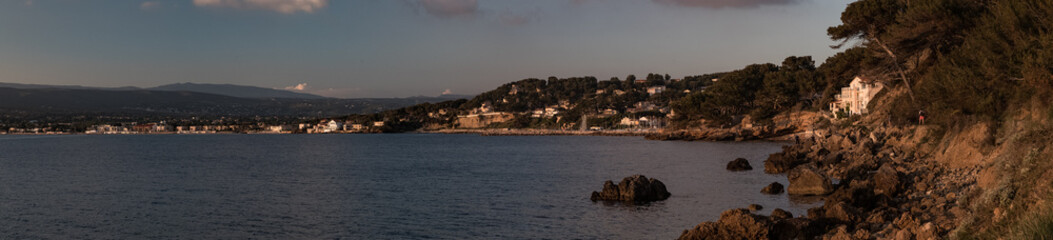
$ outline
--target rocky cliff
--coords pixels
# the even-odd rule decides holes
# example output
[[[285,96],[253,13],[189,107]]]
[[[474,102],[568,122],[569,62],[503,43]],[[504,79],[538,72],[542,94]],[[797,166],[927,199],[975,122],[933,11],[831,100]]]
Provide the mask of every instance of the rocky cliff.
[[[825,196],[823,204],[792,220],[778,220],[745,212],[726,212],[718,221],[704,223],[683,233],[681,239],[1009,239],[1040,239],[1053,230],[1053,216],[1049,200],[1053,194],[1053,155],[1047,145],[1053,141],[1053,127],[1049,124],[1053,110],[1036,101],[1009,120],[1000,122],[978,119],[966,119],[954,127],[927,125],[888,126],[873,116],[854,123],[837,124],[817,131],[816,137],[803,139],[800,143],[785,146],[783,151],[772,155],[765,162],[765,172],[775,174],[788,173],[791,182],[788,193]],[[827,183],[824,176],[835,179],[828,192],[822,185]],[[806,188],[795,188],[796,179],[804,179]],[[774,234],[787,231],[792,234]]]

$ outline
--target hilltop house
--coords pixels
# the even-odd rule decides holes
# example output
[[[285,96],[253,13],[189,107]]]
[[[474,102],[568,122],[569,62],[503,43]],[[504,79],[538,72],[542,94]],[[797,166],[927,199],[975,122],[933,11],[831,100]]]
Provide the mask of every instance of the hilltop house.
[[[344,122],[339,122],[335,120],[330,120],[326,125],[325,123],[325,127],[322,132],[327,132],[325,133],[333,132],[337,132],[343,130]]]
[[[510,91],[509,91],[508,95],[515,95],[517,94],[519,90],[518,86],[513,84],[511,87]]]
[[[535,118],[542,118],[540,117],[550,118],[560,113],[559,107],[555,105],[550,106],[546,107],[543,109],[537,109],[533,111],[531,116]]]
[[[871,80],[864,77],[857,76],[847,87],[842,88],[840,94],[835,95],[835,100],[829,105],[830,111],[836,113],[842,111],[850,115],[859,115],[868,113],[867,106],[874,96],[885,88],[883,83]]]
[[[640,124],[639,120],[632,118],[628,117],[624,117],[620,120],[619,125],[634,127],[640,125]]]
[[[650,96],[651,95],[658,94],[663,92],[666,90],[666,86],[653,86],[646,89]]]
[[[489,113],[493,111],[492,106],[492,104],[488,101],[483,103],[482,102],[481,106],[475,109],[473,109],[472,114],[482,114]]]

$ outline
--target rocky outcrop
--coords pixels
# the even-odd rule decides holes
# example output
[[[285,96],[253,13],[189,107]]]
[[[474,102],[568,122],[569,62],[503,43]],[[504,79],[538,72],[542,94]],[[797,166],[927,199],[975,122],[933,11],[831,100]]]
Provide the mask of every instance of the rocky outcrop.
[[[750,164],[748,160],[743,158],[737,158],[727,164],[726,169],[729,171],[745,171],[752,170],[753,168]]]
[[[772,182],[772,183],[764,187],[761,191],[761,193],[774,195],[777,194],[781,194],[784,190],[784,185],[781,184],[777,182]]]
[[[1045,153],[1041,150],[1049,141],[1049,131],[1028,135],[1027,139],[1043,136],[1044,141],[1018,141],[1016,146],[1000,147],[991,144],[1008,144],[1021,135],[1004,134],[1006,139],[991,140],[995,132],[963,125],[961,129],[942,129],[936,126],[908,126],[890,127],[877,125],[853,126],[838,124],[819,130],[815,138],[801,138],[799,143],[784,146],[782,152],[770,155],[764,163],[765,173],[786,173],[790,183],[785,192],[796,195],[823,195],[823,205],[809,209],[806,215],[797,217],[776,208],[769,217],[754,215],[745,209],[726,211],[718,221],[699,224],[681,235],[682,239],[944,239],[957,231],[992,233],[991,226],[1001,226],[1015,218],[1006,212],[1037,200],[1033,194],[1029,200],[1019,200],[1020,189],[1011,184],[1003,185],[998,174],[1031,174],[1039,177],[1034,164],[1030,168],[1017,166]],[[1050,185],[1043,183],[1032,188],[1047,190]],[[775,187],[766,187],[763,192],[767,192]],[[1050,170],[1042,177],[1053,175]],[[839,179],[835,185],[830,179]],[[986,159],[974,159],[982,155]]]
[[[779,138],[783,140],[794,139],[790,135],[803,129],[808,129],[812,128],[811,124],[817,122],[823,115],[822,113],[813,111],[794,111],[779,114],[768,120],[761,122],[754,122],[749,115],[732,125],[726,126],[707,126],[705,122],[701,123],[704,127],[690,129],[671,131],[665,131],[661,133],[647,135],[646,138],[652,140],[684,140],[691,141],[695,140],[712,141],[740,141]]]
[[[679,238],[682,240],[694,239],[692,240],[717,239],[771,239],[771,234],[772,222],[769,218],[751,213],[746,209],[732,209],[722,213],[720,219],[715,222],[707,222],[700,224],[693,229],[685,230]]]
[[[751,204],[748,206],[748,210],[755,212],[763,209],[763,206],[758,204]]]
[[[793,218],[791,214],[780,209],[775,209],[770,217],[763,216],[751,213],[748,209],[732,209],[722,213],[720,219],[714,222],[704,222],[691,229],[683,231],[679,239],[683,240],[730,239],[788,239],[812,239],[823,233],[822,225],[817,223],[812,220],[803,218]]]
[[[771,215],[771,218],[777,220],[794,218],[793,217],[792,213],[789,212],[782,209],[777,208],[772,211]]]
[[[797,166],[808,162],[810,156],[805,153],[809,153],[811,149],[804,147],[805,145],[797,144],[799,145],[794,145],[784,146],[782,152],[772,154],[764,161],[765,173],[772,174],[776,174],[785,173]],[[813,155],[812,158],[817,157]]]
[[[515,118],[515,114],[500,112],[493,112],[489,113],[475,114],[468,115],[458,116],[454,125],[458,128],[462,128],[473,129],[484,128],[492,124],[499,123],[503,123],[511,120]]]
[[[829,178],[813,166],[803,165],[805,166],[799,166],[790,171],[787,176],[789,181],[789,186],[787,189],[787,193],[793,195],[802,195],[806,196],[813,195],[826,195],[833,191],[834,188]]]
[[[624,178],[618,185],[609,180],[605,182],[602,191],[598,192],[593,192],[590,198],[593,201],[618,201],[639,204],[668,199],[671,194],[667,191],[665,186],[661,181],[641,175],[635,175]]]
[[[880,167],[873,177],[874,190],[875,194],[884,194],[888,196],[892,196],[896,194],[901,187],[901,183],[899,173],[896,169],[889,164],[885,164],[884,166]]]

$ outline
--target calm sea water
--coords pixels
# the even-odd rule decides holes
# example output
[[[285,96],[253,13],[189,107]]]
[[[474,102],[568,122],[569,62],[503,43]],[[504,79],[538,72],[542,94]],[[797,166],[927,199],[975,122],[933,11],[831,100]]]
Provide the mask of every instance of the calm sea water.
[[[801,215],[809,205],[790,201],[786,195],[766,196],[758,191],[771,181],[786,183],[785,176],[762,174],[763,158],[780,149],[780,144],[767,142],[725,143],[648,141],[638,137],[485,137],[470,135],[156,135],[134,136],[0,136],[0,239],[38,238],[131,238],[226,239],[230,238],[309,239],[670,239],[701,222],[717,219],[722,211],[755,203],[765,206],[764,215],[779,207]],[[673,195],[668,200],[643,206],[595,203],[589,200],[590,192],[601,189],[603,180],[616,180],[637,173],[662,180]],[[746,157],[757,170],[735,173],[724,171],[724,164],[737,157]]]

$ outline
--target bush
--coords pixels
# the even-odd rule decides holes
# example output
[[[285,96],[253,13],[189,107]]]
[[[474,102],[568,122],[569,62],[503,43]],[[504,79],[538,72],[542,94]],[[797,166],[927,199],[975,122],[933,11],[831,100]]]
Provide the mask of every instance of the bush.
[[[1020,220],[1012,229],[1012,235],[1011,239],[1047,240],[1053,240],[1053,214],[1049,213],[1044,213],[1040,214],[1036,213],[1028,216]]]

